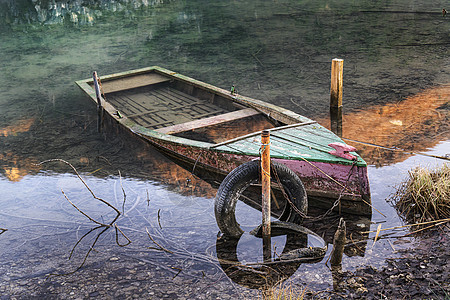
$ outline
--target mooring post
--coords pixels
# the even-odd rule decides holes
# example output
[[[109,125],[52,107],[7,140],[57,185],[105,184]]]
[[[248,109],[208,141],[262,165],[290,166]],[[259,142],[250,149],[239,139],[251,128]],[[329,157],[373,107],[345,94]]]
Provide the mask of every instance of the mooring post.
[[[332,60],[331,75],[330,101],[330,114],[331,130],[338,136],[342,137],[342,106],[343,84],[343,59],[338,59],[336,58]]]
[[[261,148],[261,162],[262,184],[262,225],[263,235],[270,235],[270,216],[271,212],[270,197],[270,135],[269,131],[264,130],[262,133],[261,140],[262,143]]]
[[[271,234],[270,217],[271,217],[270,182],[270,135],[269,131],[263,130],[261,137],[261,165],[262,187],[262,225],[263,247],[263,252],[264,260],[267,261],[271,259]]]
[[[341,265],[344,251],[344,247],[346,243],[346,224],[343,218],[340,218],[340,219],[337,231],[335,233],[333,241],[333,249],[331,255],[330,263],[332,267],[337,267]]]
[[[98,118],[98,131],[99,133],[102,131],[103,115],[103,108],[101,100],[101,95],[100,88],[98,82],[98,78],[96,70],[95,72],[94,70],[93,75],[94,87],[95,89],[98,107],[97,106]]]

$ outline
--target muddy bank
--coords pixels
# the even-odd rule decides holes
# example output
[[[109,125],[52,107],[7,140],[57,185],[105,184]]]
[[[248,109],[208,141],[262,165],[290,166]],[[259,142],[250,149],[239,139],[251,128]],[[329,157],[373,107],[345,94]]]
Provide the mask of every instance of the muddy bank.
[[[447,299],[450,294],[450,286],[449,281],[450,267],[448,264],[450,257],[450,230],[447,226],[431,232],[417,240],[416,245],[413,249],[401,250],[401,257],[396,259],[386,259],[387,265],[378,270],[369,266],[360,269],[355,272],[347,272],[343,274],[338,293],[346,296],[343,297],[336,295],[337,298],[354,299]]]

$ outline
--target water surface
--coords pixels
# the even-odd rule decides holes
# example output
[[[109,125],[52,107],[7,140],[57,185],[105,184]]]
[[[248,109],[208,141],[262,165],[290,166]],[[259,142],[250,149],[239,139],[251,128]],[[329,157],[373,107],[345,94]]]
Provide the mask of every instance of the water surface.
[[[46,295],[54,293],[61,297],[95,296],[136,294],[142,297],[205,298],[249,297],[259,295],[255,280],[227,273],[217,261],[217,228],[213,212],[215,188],[174,164],[153,149],[122,136],[101,135],[96,132],[95,108],[75,85],[74,80],[88,78],[94,69],[103,75],[154,65],[158,65],[227,89],[234,84],[240,93],[285,107],[328,125],[329,78],[331,58],[344,58],[344,136],[355,140],[443,155],[450,152],[448,121],[450,70],[448,45],[450,24],[440,13],[446,1],[277,1],[225,1],[214,3],[203,1],[2,1],[0,5],[0,80],[2,84],[0,92],[0,227],[9,230],[0,235],[0,252],[2,256],[0,293],[4,295]],[[410,169],[419,165],[435,167],[444,161],[418,155],[401,155],[359,146],[368,162],[373,205],[377,209],[370,219],[357,217],[348,222],[359,232],[401,225],[401,219],[386,200]],[[392,238],[408,233],[404,228],[373,244],[373,233],[363,235],[369,239],[346,251],[343,268],[350,271],[365,265],[382,266],[385,256],[396,257],[396,250],[414,245],[411,238]],[[38,166],[34,164],[59,157],[74,165],[96,195],[124,211],[117,224],[132,243],[126,247],[117,246],[115,232],[112,228],[100,236],[83,269],[74,274],[45,280],[45,274],[72,272],[81,264],[100,230],[89,232],[95,225],[73,207],[62,193],[93,218],[105,223],[115,218],[112,210],[94,199],[69,166],[58,161]],[[303,264],[294,269],[289,279],[292,284],[319,290],[332,288],[331,275],[324,262]],[[236,248],[240,262],[262,261],[260,240],[245,234]],[[330,238],[337,226],[338,216],[312,225]],[[285,238],[273,239],[278,252],[284,247]],[[75,249],[72,259],[67,258],[78,239],[89,233]],[[119,233],[119,245],[127,240]],[[238,207],[238,212],[247,213],[246,207]],[[151,240],[145,229],[159,245]]]

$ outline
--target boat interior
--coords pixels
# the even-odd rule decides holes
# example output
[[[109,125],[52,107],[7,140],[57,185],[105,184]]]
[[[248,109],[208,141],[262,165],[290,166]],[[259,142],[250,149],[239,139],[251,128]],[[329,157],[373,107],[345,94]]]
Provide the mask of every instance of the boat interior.
[[[256,110],[231,101],[219,94],[180,80],[176,80],[154,72],[128,77],[117,78],[102,82],[102,88],[105,96],[105,100],[115,107],[120,113],[143,127],[164,133],[206,142],[217,143],[253,132],[275,127],[267,117]]]

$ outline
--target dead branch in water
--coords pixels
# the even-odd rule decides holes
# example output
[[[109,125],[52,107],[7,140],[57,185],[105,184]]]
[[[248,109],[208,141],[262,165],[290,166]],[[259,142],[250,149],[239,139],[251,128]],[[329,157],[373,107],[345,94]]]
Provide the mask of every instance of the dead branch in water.
[[[156,248],[148,247],[152,249],[160,250],[173,254],[173,252],[169,250],[168,250],[155,241],[151,235],[150,234],[147,228],[146,227],[146,231],[149,237],[159,248]]]
[[[111,222],[107,223],[101,222],[96,220],[83,211],[73,203],[62,189],[60,190],[68,202],[79,212],[87,218],[94,223],[98,225],[90,230],[86,233],[76,242],[71,251],[69,256],[69,260],[71,259],[74,252],[76,248],[82,241],[86,237],[98,229],[103,229],[97,235],[89,249],[86,254],[81,264],[73,271],[68,273],[60,274],[51,274],[48,276],[61,276],[73,274],[82,268],[86,262],[91,252],[94,248],[101,235],[103,235],[108,229],[113,228],[115,229],[116,243],[118,246],[122,247],[126,246],[132,242],[123,232],[117,225],[116,222],[122,213],[114,206],[105,200],[96,196],[92,190],[80,175],[74,166],[68,162],[64,160],[60,159],[51,159],[39,163],[38,166],[45,163],[58,161],[66,164],[72,168],[76,175],[90,193],[94,199],[99,201],[112,209],[116,212],[116,215]],[[119,233],[126,239],[126,243],[122,245],[119,241]],[[126,195],[124,190],[122,186],[123,196],[124,194],[123,206],[125,205]],[[120,171],[119,174],[120,177]]]

